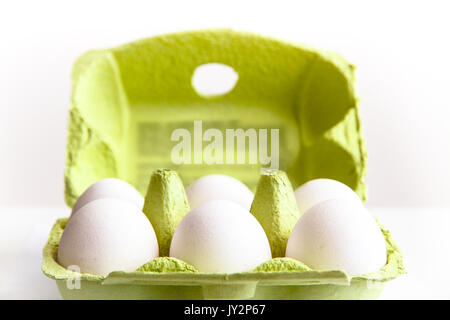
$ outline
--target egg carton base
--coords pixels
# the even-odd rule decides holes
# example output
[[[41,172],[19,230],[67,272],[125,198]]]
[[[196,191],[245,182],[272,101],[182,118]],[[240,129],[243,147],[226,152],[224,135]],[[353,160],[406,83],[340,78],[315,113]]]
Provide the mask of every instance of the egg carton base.
[[[381,282],[373,282],[355,279],[348,285],[287,285],[275,286],[252,283],[234,286],[224,285],[191,286],[163,285],[107,285],[94,281],[82,280],[77,285],[69,280],[56,280],[58,289],[64,299],[69,300],[206,300],[221,300],[243,299],[266,300],[366,300],[379,299],[385,284]]]
[[[187,299],[191,300],[200,299],[287,299],[377,299],[380,295],[386,281],[392,280],[405,273],[400,252],[387,230],[382,227],[388,249],[388,263],[383,269],[373,274],[351,278],[342,271],[276,272],[250,272],[234,274],[213,274],[177,272],[173,273],[133,272],[129,273],[120,271],[113,272],[106,277],[74,272],[67,270],[57,263],[56,256],[59,241],[68,219],[63,218],[56,221],[50,233],[48,242],[44,248],[42,270],[50,278],[56,280],[60,293],[64,299],[139,299],[164,300]]]

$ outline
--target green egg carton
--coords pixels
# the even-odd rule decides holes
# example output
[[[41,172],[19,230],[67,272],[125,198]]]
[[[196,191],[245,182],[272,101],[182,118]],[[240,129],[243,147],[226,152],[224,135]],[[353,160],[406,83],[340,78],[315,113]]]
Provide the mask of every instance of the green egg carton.
[[[387,230],[381,226],[386,242],[388,259],[385,267],[372,274],[351,277],[342,271],[314,271],[297,261],[282,257],[289,234],[299,217],[292,190],[306,181],[317,178],[329,178],[341,181],[355,190],[362,200],[366,200],[366,186],[363,180],[366,170],[366,153],[361,133],[358,103],[354,89],[354,67],[337,54],[307,48],[252,34],[225,30],[211,30],[171,34],[137,41],[111,49],[91,51],[79,58],[74,67],[65,176],[65,201],[71,207],[86,188],[97,180],[108,177],[117,177],[134,185],[147,198],[143,210],[156,230],[162,256],[167,254],[171,236],[180,219],[189,210],[183,187],[201,176],[213,173],[227,174],[245,182],[255,193],[251,211],[260,222],[268,236],[274,258],[252,271],[233,274],[201,273],[175,259],[161,257],[147,269],[133,272],[114,271],[107,276],[97,276],[69,270],[56,263],[58,244],[68,218],[59,219],[54,225],[44,250],[43,271],[49,277],[55,280],[64,299],[375,299],[380,295],[385,282],[395,278],[404,272],[401,254]],[[171,153],[176,143],[170,138],[175,129],[182,128],[195,137],[195,122],[200,120],[203,132],[213,128],[225,134],[227,128],[279,130],[279,170],[262,171],[263,165],[256,163],[174,163]],[[221,95],[204,95],[197,92],[192,85],[192,77],[197,67],[209,63],[221,63],[234,69],[239,78],[231,91]]]

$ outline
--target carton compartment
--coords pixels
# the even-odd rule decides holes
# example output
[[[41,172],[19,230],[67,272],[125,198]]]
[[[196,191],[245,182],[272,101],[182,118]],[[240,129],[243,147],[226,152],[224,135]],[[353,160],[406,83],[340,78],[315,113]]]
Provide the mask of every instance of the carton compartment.
[[[84,273],[80,274],[66,269],[57,263],[56,258],[59,241],[68,219],[63,217],[57,221],[53,227],[44,250],[42,270],[45,274],[56,281],[60,292],[65,299],[376,299],[382,292],[385,282],[392,280],[405,273],[401,252],[394,242],[388,230],[381,226],[386,242],[388,259],[386,265],[379,271],[365,275],[350,277],[343,271],[267,272],[247,272],[231,274],[220,274],[180,272],[167,273],[149,272],[129,272],[115,271],[105,277]]]

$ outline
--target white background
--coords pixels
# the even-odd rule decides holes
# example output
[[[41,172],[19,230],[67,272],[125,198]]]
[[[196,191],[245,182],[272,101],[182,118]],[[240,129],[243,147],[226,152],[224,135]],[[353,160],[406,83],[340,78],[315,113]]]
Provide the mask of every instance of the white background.
[[[63,176],[68,108],[70,99],[70,75],[72,64],[77,56],[90,49],[114,46],[137,39],[167,32],[216,27],[227,27],[260,33],[339,52],[358,67],[359,92],[364,129],[369,153],[369,204],[396,206],[446,206],[450,204],[450,128],[448,124],[450,79],[449,9],[444,6],[445,1],[438,2],[362,1],[311,1],[305,2],[265,1],[187,1],[183,2],[163,1],[98,1],[54,2],[42,1],[30,2],[17,1],[0,3],[0,205],[63,205]]]
[[[167,32],[218,27],[231,27],[237,30],[251,31],[317,47],[337,51],[358,67],[358,83],[364,132],[369,153],[369,204],[374,214],[391,229],[394,237],[404,252],[408,275],[390,283],[382,298],[450,298],[450,285],[446,273],[450,266],[450,243],[448,233],[450,226],[450,125],[448,119],[450,115],[450,11],[443,1],[371,1],[290,1],[191,1],[164,1],[73,1],[0,2],[0,218],[0,298],[59,298],[55,284],[40,273],[41,251],[53,220],[69,213],[63,202],[63,177],[67,119],[70,100],[70,75],[72,64],[79,55],[90,49],[114,46],[137,39]]]

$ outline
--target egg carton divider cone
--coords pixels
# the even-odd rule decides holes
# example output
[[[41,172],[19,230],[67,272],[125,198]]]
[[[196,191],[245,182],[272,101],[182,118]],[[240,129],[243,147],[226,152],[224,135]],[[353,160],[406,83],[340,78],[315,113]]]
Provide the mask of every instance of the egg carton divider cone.
[[[225,30],[208,30],[172,34],[145,39],[114,48],[88,52],[76,61],[73,71],[72,103],[70,109],[65,176],[65,200],[70,207],[90,184],[107,177],[116,177],[131,183],[144,195],[148,191],[144,211],[154,226],[162,253],[167,255],[170,236],[188,209],[183,187],[201,176],[211,173],[227,174],[245,182],[256,194],[251,211],[263,226],[275,257],[281,257],[290,231],[297,218],[291,189],[314,178],[331,178],[347,184],[365,201],[366,186],[363,180],[366,170],[366,153],[362,137],[357,98],[354,89],[354,67],[337,54],[312,49],[252,34]],[[343,271],[300,270],[280,258],[259,271],[230,274],[190,272],[113,272],[106,276],[80,274],[63,268],[56,260],[59,241],[68,219],[63,217],[54,224],[45,248],[42,269],[47,276],[55,280],[63,297],[69,299],[373,299],[378,297],[386,281],[392,280],[404,272],[401,254],[387,230],[382,227],[388,250],[388,263],[380,271],[367,275],[350,277]],[[171,158],[171,132],[177,128],[185,128],[194,135],[193,122],[202,118],[203,130],[214,128],[224,131],[228,128],[279,128],[279,171],[262,174],[259,164],[214,165],[174,164]],[[198,66],[213,62],[231,66],[239,76],[235,86],[229,93],[216,96],[204,96],[196,92],[191,83],[192,76]],[[270,229],[270,219],[283,219],[278,229]]]

